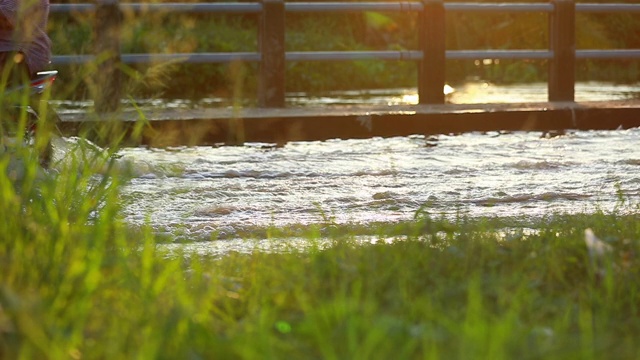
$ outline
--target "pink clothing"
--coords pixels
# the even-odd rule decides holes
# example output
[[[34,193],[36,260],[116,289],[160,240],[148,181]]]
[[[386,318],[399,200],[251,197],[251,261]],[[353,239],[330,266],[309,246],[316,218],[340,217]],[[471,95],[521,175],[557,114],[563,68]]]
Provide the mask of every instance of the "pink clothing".
[[[0,17],[4,17],[3,22],[4,26],[0,26],[0,52],[11,52],[15,51],[24,53],[29,71],[33,74],[44,69],[49,65],[51,56],[51,42],[46,33],[46,29],[49,12],[49,0],[0,0]]]

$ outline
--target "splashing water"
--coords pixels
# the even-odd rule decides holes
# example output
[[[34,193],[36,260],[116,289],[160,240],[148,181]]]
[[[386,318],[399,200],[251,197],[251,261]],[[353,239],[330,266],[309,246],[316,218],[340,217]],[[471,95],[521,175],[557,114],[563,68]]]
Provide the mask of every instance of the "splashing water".
[[[264,144],[249,144],[239,147],[205,147],[162,149],[129,148],[121,150],[122,160],[132,165],[135,176],[123,191],[127,200],[126,217],[133,225],[148,222],[159,231],[187,240],[205,240],[214,237],[231,237],[246,228],[319,223],[365,223],[410,220],[419,208],[427,204],[429,212],[454,216],[460,212],[473,216],[513,216],[538,217],[554,212],[576,212],[611,209],[618,204],[620,187],[630,199],[640,193],[640,151],[635,145],[640,139],[640,129],[613,131],[579,131],[552,138],[543,137],[541,133],[471,133],[455,136],[381,138],[290,143],[280,148]]]

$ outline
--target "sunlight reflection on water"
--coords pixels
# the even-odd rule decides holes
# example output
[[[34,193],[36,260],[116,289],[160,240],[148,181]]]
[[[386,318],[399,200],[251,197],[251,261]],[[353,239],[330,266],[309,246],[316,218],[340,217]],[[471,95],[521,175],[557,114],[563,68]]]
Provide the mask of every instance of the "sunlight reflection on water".
[[[547,83],[541,83],[498,85],[485,82],[469,82],[452,87],[448,85],[444,90],[447,102],[454,104],[499,103],[542,102],[548,101]],[[409,105],[418,103],[418,95],[416,89],[385,89],[386,90],[351,91],[330,93],[324,96],[311,96],[303,93],[291,95],[288,100],[290,104],[299,106],[325,104],[338,104],[353,105],[362,103],[376,105]],[[627,99],[632,99],[640,97],[640,84],[627,85],[596,82],[576,83],[575,90],[576,101],[603,101]]]
[[[547,101],[547,83],[541,83],[500,85],[483,82],[468,82],[463,84],[445,87],[446,101],[453,104],[498,103],[541,102]],[[389,89],[329,92],[323,95],[315,95],[303,93],[287,93],[286,102],[288,106],[347,105],[409,105],[418,103],[418,96],[416,88],[402,88],[398,89]],[[617,84],[598,82],[576,83],[575,92],[576,101],[602,101],[640,98],[640,84]],[[221,98],[207,98],[199,100],[179,99],[146,99],[126,100],[124,106],[133,106],[133,103],[142,110],[149,109],[156,110],[164,108],[179,109],[206,108],[231,106],[230,100]],[[63,101],[52,101],[60,111],[66,113],[83,112],[91,106],[91,102]]]

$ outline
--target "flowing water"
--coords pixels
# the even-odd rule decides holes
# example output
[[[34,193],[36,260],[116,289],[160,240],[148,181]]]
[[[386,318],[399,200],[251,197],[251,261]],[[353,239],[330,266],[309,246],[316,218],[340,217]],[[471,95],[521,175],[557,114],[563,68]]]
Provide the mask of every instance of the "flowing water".
[[[460,135],[420,136],[315,142],[291,142],[282,147],[257,143],[236,147],[200,147],[164,149],[126,148],[121,151],[122,160],[132,164],[135,176],[124,189],[126,220],[135,225],[149,223],[160,233],[166,233],[178,240],[193,241],[219,239],[214,246],[235,250],[256,247],[238,238],[246,229],[332,222],[337,224],[384,222],[412,219],[417,210],[426,205],[431,213],[454,216],[460,212],[473,216],[506,216],[539,217],[556,212],[571,213],[614,208],[620,199],[620,190],[631,201],[637,200],[640,191],[640,129],[611,131],[570,131],[559,136],[548,136],[539,132],[512,132],[469,133]],[[578,97],[616,99],[633,97],[637,90],[625,88],[614,95],[600,86],[601,92],[578,92]],[[510,93],[530,100],[545,92],[537,88],[523,87]],[[372,102],[382,101],[393,102],[411,98],[411,93],[376,97]],[[501,93],[500,89],[493,89],[492,95]]]
[[[469,82],[453,88],[447,85],[444,90],[448,102],[454,104],[495,103],[510,103],[543,102],[548,101],[547,83],[514,84],[508,85],[497,85],[484,82]],[[343,104],[352,105],[361,103],[376,105],[418,104],[418,96],[415,89],[388,89],[385,90],[339,92],[325,96],[310,97],[306,94],[294,94],[287,101],[292,105],[297,106],[324,104]],[[575,101],[603,101],[636,98],[640,98],[640,84],[625,85],[596,82],[589,82],[585,83],[577,83],[575,87]]]
[[[539,83],[503,85],[497,85],[484,82],[470,82],[454,87],[446,86],[444,90],[447,102],[456,104],[547,102],[547,83]],[[415,88],[402,88],[400,89],[390,89],[355,91],[343,91],[327,94],[323,96],[300,93],[288,93],[286,99],[287,106],[350,105],[396,105],[417,104],[419,99]],[[640,99],[640,84],[615,84],[599,82],[589,82],[585,83],[577,83],[575,89],[575,101],[602,101],[628,99]],[[188,109],[192,108],[229,106],[230,100],[222,98],[206,98],[198,101],[194,101],[182,99],[172,100],[154,99],[150,100],[140,99],[135,100],[135,106],[144,110],[154,111],[163,108],[175,109],[180,108]],[[67,101],[62,101],[57,104],[65,113],[82,113],[93,104],[89,102]]]
[[[541,137],[541,133],[472,133],[455,136],[382,138],[291,143],[279,149],[254,143],[243,147],[203,147],[168,150],[126,149],[121,153],[134,163],[138,174],[124,190],[131,201],[127,209],[127,218],[134,223],[142,223],[149,219],[155,226],[193,240],[210,238],[214,231],[229,236],[244,228],[319,223],[329,220],[339,223],[362,223],[411,219],[421,205],[428,204],[431,212],[454,214],[461,211],[473,216],[489,215],[506,216],[540,216],[554,212],[574,212],[594,210],[596,206],[611,210],[618,200],[618,187],[631,197],[637,197],[640,187],[640,129],[614,131],[573,132],[554,138]]]

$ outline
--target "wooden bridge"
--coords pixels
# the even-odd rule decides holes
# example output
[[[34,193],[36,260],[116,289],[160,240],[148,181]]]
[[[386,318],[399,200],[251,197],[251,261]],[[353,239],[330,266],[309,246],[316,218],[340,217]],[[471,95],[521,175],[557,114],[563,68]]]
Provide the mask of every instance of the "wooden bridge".
[[[551,0],[547,3],[446,3],[442,0],[386,2],[286,2],[282,0],[263,0],[259,2],[225,3],[123,3],[111,0],[99,0],[86,4],[51,4],[51,11],[61,13],[94,12],[95,55],[58,55],[53,58],[54,64],[86,63],[99,59],[96,82],[103,91],[94,99],[97,115],[63,115],[62,129],[70,135],[92,127],[102,120],[115,118],[128,128],[132,128],[139,114],[119,109],[121,97],[119,63],[139,63],[177,60],[193,63],[216,63],[236,61],[258,62],[258,109],[216,109],[181,111],[161,111],[145,114],[148,124],[142,134],[142,143],[156,146],[213,144],[220,143],[235,144],[247,141],[275,142],[420,134],[455,133],[467,131],[517,130],[610,129],[640,126],[640,103],[632,101],[574,103],[576,59],[640,59],[640,49],[576,49],[576,13],[640,13],[640,4],[577,4],[572,0]],[[285,107],[285,64],[289,61],[350,61],[364,59],[378,59],[396,61],[416,61],[418,68],[417,75],[418,105],[289,108]],[[120,39],[113,37],[123,24],[122,11],[130,13],[158,12],[221,13],[254,13],[259,15],[258,52],[171,54],[120,54]],[[285,12],[350,12],[354,11],[385,11],[418,12],[421,21],[418,30],[418,49],[397,51],[319,51],[285,52]],[[455,105],[446,103],[442,90],[445,83],[446,61],[462,59],[535,59],[548,61],[548,103]],[[535,12],[547,14],[549,19],[549,49],[525,50],[448,50],[445,46],[445,14],[449,12]]]
[[[540,131],[544,133],[560,133],[569,129],[606,129],[630,128],[640,126],[640,101],[629,101],[528,103],[522,104],[418,105],[368,106],[333,106],[290,108],[244,108],[240,109],[224,108],[193,110],[163,110],[144,114],[147,124],[143,128],[139,142],[134,143],[157,147],[191,145],[241,144],[245,142],[262,142],[280,144],[295,141],[422,135],[458,133],[473,131]],[[104,123],[105,118],[97,115],[77,114],[62,115],[60,127],[67,135],[79,134],[83,130]],[[131,133],[141,115],[136,112],[124,112],[117,116]]]

